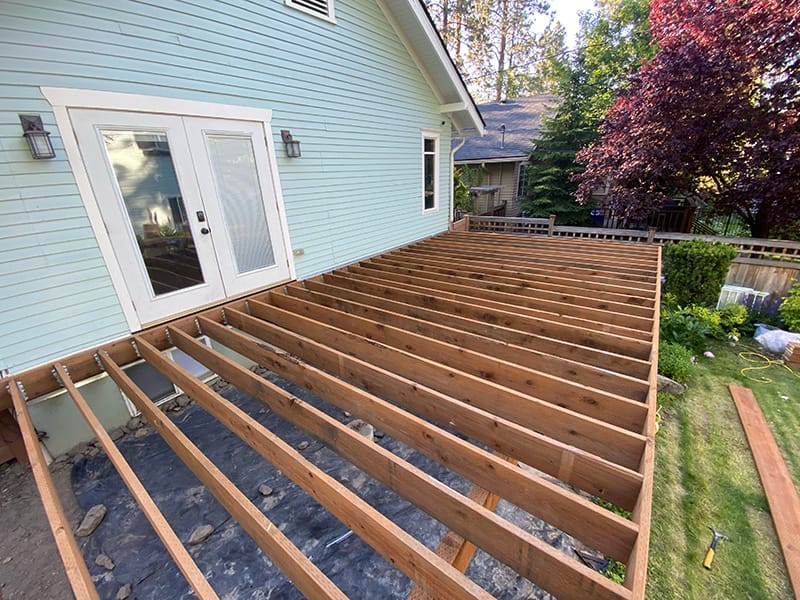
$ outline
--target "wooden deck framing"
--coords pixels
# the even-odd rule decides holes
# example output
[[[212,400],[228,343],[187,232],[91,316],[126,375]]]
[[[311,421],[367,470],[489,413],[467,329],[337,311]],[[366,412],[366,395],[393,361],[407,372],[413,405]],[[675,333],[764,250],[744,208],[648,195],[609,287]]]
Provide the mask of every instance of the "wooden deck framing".
[[[345,595],[159,410],[124,372],[122,367],[142,357],[289,478],[415,583],[414,598],[489,598],[489,594],[463,573],[477,547],[559,598],[644,598],[652,485],[660,268],[660,248],[584,240],[510,237],[500,234],[448,233],[312,278],[199,313],[0,381],[0,409],[14,406],[50,520],[77,598],[91,598],[94,591],[46,474],[24,401],[64,387],[199,598],[218,597],[73,384],[105,371],[176,453],[302,593],[310,598],[341,598]],[[175,346],[303,431],[313,435],[359,469],[445,525],[448,532],[434,553],[264,426],[177,365],[161,351]],[[195,339],[201,333],[361,419],[475,484],[466,497],[319,410]],[[615,583],[493,512],[501,498],[627,566],[624,586]],[[633,513],[629,520],[600,505],[593,496]]]

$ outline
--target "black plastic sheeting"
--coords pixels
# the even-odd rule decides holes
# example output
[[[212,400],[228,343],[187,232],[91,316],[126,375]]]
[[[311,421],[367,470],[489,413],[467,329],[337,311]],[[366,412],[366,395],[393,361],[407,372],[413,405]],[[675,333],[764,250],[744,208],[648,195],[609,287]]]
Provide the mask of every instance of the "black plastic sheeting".
[[[198,405],[191,404],[174,418],[175,423],[296,546],[351,598],[375,599],[406,598],[414,584],[356,535],[345,536],[350,530]],[[196,527],[208,523],[216,529],[203,544],[186,547],[222,600],[294,599],[303,597],[156,433],[152,432],[143,437],[126,436],[117,445],[181,540],[185,542]],[[195,596],[104,453],[80,458],[73,467],[72,484],[79,504],[84,511],[101,502],[109,509],[103,521],[91,536],[79,542],[101,598],[113,599],[122,585],[132,584],[131,599],[176,600]],[[322,470],[349,487],[374,507],[431,549],[437,548],[446,527],[387,489],[322,444],[269,411],[264,405],[229,386],[221,393],[295,448],[303,440],[311,444],[301,453]],[[498,598],[540,598],[548,596],[520,576],[479,550],[467,574]],[[472,484],[386,435],[375,442],[464,494]],[[353,419],[296,386],[270,374],[268,378],[343,422]],[[528,530],[540,531],[544,523],[502,501],[497,512]],[[117,565],[111,572],[93,562],[103,552]],[[272,495],[262,496],[257,489],[264,483],[274,489]],[[548,540],[555,545],[564,545],[558,534]]]

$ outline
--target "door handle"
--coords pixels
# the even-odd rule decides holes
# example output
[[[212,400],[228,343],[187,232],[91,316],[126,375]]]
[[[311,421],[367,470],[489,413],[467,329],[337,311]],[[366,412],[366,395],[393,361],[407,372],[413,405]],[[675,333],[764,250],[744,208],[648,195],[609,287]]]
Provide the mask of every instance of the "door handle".
[[[210,232],[210,230],[206,227],[204,227],[200,229],[201,234],[208,235]]]

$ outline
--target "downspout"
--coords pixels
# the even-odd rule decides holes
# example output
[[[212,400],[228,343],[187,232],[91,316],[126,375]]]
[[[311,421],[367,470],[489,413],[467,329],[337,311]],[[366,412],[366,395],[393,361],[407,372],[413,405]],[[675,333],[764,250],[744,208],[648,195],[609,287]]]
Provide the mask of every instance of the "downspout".
[[[468,138],[458,129],[456,139],[460,139],[460,141],[456,146],[451,149],[450,156],[450,183],[449,206],[449,222],[452,223],[454,214],[454,204],[455,200],[454,195],[455,186],[454,173],[454,156],[457,151],[462,148]]]

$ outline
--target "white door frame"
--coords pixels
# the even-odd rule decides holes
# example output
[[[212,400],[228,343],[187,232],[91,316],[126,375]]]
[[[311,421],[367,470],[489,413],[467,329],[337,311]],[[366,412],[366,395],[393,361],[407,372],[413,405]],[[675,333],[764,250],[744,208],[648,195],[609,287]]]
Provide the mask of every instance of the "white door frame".
[[[277,205],[291,280],[296,278],[295,266],[293,261],[285,208],[279,177],[271,126],[272,111],[267,109],[134,94],[52,87],[40,87],[41,92],[51,105],[69,162],[96,238],[130,331],[142,330],[143,324],[137,315],[121,268],[115,257],[114,249],[100,213],[99,205],[86,170],[69,115],[69,109],[95,109],[198,117],[259,122],[262,126],[268,152],[268,160],[274,197]]]

